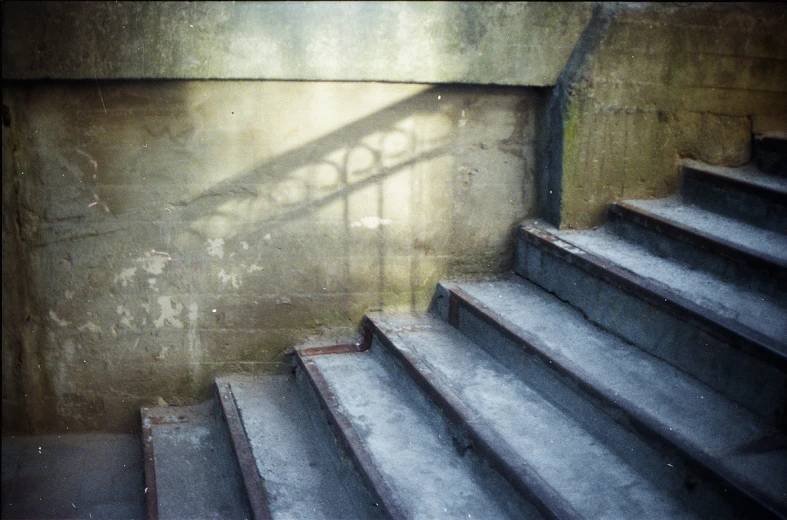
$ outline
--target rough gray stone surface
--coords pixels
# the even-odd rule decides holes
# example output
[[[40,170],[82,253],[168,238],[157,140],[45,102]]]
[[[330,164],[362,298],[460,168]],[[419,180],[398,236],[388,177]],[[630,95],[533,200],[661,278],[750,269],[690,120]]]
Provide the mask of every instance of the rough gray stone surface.
[[[528,384],[535,374],[526,368],[524,379],[518,366],[505,365],[443,321],[424,315],[389,315],[375,314],[373,318],[380,324],[384,333],[398,348],[419,359],[444,386],[457,395],[478,427],[493,432],[510,445],[523,462],[544,479],[545,483],[569,503],[579,516],[589,518],[696,518],[684,504],[663,486],[668,481],[656,482],[650,480],[651,476],[629,463],[570,415],[561,410]]]
[[[670,259],[657,257],[651,254],[645,249],[620,238],[608,229],[600,228],[596,230],[578,231],[555,231],[555,235],[567,242],[641,276],[669,288],[689,300],[723,317],[732,319],[762,333],[779,342],[787,342],[787,310],[773,298],[703,272],[698,272]]]
[[[161,520],[206,519],[222,520],[227,519],[250,519],[250,514],[237,465],[226,429],[216,403],[211,401],[204,404],[186,407],[160,407],[147,409],[146,418],[143,414],[143,427],[150,427],[154,452],[158,505],[158,515]]]
[[[269,507],[273,519],[308,519],[319,520],[329,518],[364,519],[386,518],[382,508],[377,506],[349,459],[339,448],[314,398],[305,394],[306,388],[300,388],[293,375],[271,375],[260,377],[233,377],[221,379],[230,384],[259,472],[263,479]]]
[[[758,417],[679,369],[644,352],[617,337],[594,326],[576,309],[528,282],[513,279],[495,282],[463,283],[458,286],[483,303],[487,312],[501,317],[533,337],[556,359],[568,364],[599,388],[630,410],[637,410],[655,424],[668,437],[713,460],[713,464],[730,477],[766,494],[770,502],[784,508],[787,479],[783,469],[787,463],[787,452],[783,450],[784,435]],[[495,349],[502,340],[493,327],[468,322],[467,328],[462,330],[478,343]],[[686,350],[692,345],[680,345]]]
[[[387,485],[393,490],[406,515],[413,518],[521,518],[525,512],[510,510],[502,488],[494,487],[474,470],[469,459],[454,443],[451,433],[434,409],[405,381],[400,380],[401,374],[386,369],[373,351],[363,353],[317,356],[312,358],[335,394],[342,410],[358,433]]]

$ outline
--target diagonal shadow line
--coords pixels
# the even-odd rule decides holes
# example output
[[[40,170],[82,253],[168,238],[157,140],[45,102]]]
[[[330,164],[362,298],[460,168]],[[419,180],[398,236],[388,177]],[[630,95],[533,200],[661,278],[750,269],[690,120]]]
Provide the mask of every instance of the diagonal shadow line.
[[[380,131],[403,132],[394,126],[397,122],[416,114],[440,114],[452,106],[435,102],[436,97],[434,91],[439,88],[441,93],[448,94],[455,91],[465,93],[469,90],[465,87],[449,85],[432,87],[415,95],[381,109],[315,140],[304,144],[295,149],[271,158],[246,172],[224,180],[194,195],[170,204],[184,208],[183,215],[188,220],[205,215],[205,208],[188,209],[191,204],[207,197],[223,199],[240,195],[256,195],[255,190],[247,186],[261,184],[257,179],[265,179],[265,185],[283,181],[290,174],[305,166],[317,164],[324,161],[323,157],[339,149],[349,149],[348,153],[357,148],[364,146],[362,139]],[[394,173],[388,169],[351,186],[347,186],[328,196],[333,201]],[[448,148],[445,139],[419,142],[422,146],[443,145],[422,156],[416,157],[396,166],[398,168],[414,164],[420,160],[434,158],[437,150],[445,152]],[[283,214],[278,218],[292,217],[296,214],[302,216],[304,207]],[[306,207],[320,202],[310,201]],[[268,222],[275,221],[275,218],[268,218]]]

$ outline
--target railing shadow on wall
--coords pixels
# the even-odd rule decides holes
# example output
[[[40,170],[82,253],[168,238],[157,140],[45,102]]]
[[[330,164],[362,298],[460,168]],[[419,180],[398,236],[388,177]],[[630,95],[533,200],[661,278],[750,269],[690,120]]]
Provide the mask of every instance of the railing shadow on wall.
[[[22,198],[30,216],[26,229],[35,285],[31,287],[39,345],[32,366],[44,374],[47,398],[57,409],[52,415],[74,423],[96,420],[98,410],[129,410],[160,395],[177,404],[203,392],[215,374],[245,366],[280,366],[282,351],[324,327],[355,328],[364,312],[373,309],[425,309],[435,282],[467,258],[487,270],[484,254],[498,259],[511,227],[527,210],[522,191],[529,165],[525,153],[533,128],[522,123],[533,115],[538,98],[519,89],[458,86],[332,84],[257,82],[86,82],[32,86],[23,92],[20,131],[27,139],[20,150],[27,173],[37,171],[37,177],[22,179]]]

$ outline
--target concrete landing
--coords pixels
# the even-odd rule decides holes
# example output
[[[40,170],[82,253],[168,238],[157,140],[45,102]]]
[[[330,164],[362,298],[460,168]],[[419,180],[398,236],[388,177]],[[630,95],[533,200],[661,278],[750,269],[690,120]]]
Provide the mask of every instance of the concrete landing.
[[[138,435],[126,434],[70,434],[60,435],[21,437],[2,437],[2,509],[0,514],[3,519],[74,519],[141,520],[145,518],[145,497],[141,443]]]

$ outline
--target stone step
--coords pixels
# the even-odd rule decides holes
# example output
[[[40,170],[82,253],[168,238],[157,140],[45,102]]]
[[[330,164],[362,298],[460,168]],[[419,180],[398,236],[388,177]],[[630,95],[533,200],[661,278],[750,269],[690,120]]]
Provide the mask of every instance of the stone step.
[[[787,310],[771,297],[725,281],[703,271],[696,271],[670,259],[653,256],[648,250],[626,241],[605,228],[586,231],[561,231],[534,221],[519,228],[516,272],[580,309],[592,322],[622,337],[648,352],[675,365],[759,414],[774,424],[784,425],[784,409],[787,392]]]
[[[200,405],[145,408],[141,410],[148,518],[165,520],[190,518],[213,519],[250,519],[252,511],[244,490],[244,485],[237,459],[234,455],[227,427],[217,401],[213,400]]]
[[[499,361],[444,321],[428,315],[403,315],[373,314],[367,316],[366,326],[373,330],[373,348],[384,348],[397,359],[449,417],[466,429],[474,444],[515,487],[538,504],[547,516],[558,518],[697,518],[692,506],[705,513],[713,510],[715,518],[733,518],[727,507],[709,503],[691,504],[693,498],[683,485],[681,472],[667,466],[676,460],[655,454],[630,434],[623,433],[614,419],[588,402],[584,403],[584,417],[591,416],[608,428],[621,430],[616,436],[607,431],[603,439],[554,402],[553,387],[544,394],[535,379],[540,371],[531,365],[523,372]]]
[[[679,196],[655,200],[623,201],[612,204],[610,210],[611,226],[618,236],[642,246],[658,256],[674,258],[690,268],[707,271],[725,280],[734,282],[767,294],[787,307],[787,235],[763,229],[686,203]]]
[[[270,517],[274,519],[307,519],[319,520],[327,518],[368,519],[385,518],[385,512],[378,506],[351,462],[337,444],[307,384],[299,384],[294,375],[239,376],[218,378],[219,388],[226,387],[235,404],[253,455],[254,465],[263,482]]]
[[[686,201],[697,206],[770,230],[783,233],[787,233],[787,178],[763,173],[753,163],[745,166],[736,168],[712,166],[693,160],[685,160],[683,164],[684,174],[681,192]]]
[[[376,347],[360,352],[328,353],[306,349],[297,351],[296,356],[299,368],[308,378],[328,415],[334,431],[352,455],[368,483],[391,518],[540,518],[538,510],[522,500],[513,488],[460,441],[434,405],[425,397],[408,377]]]
[[[728,500],[733,517],[742,511],[750,518],[787,514],[787,436],[758,416],[674,366],[648,354],[619,337],[591,324],[583,313],[531,283],[517,278],[489,282],[442,284],[438,287],[434,306],[438,314],[498,361],[518,373],[521,379],[600,438],[630,464],[640,465],[640,470],[686,497],[695,493],[698,503],[712,504]],[[659,468],[659,456],[660,452],[666,467]],[[719,513],[712,507],[710,518]]]

